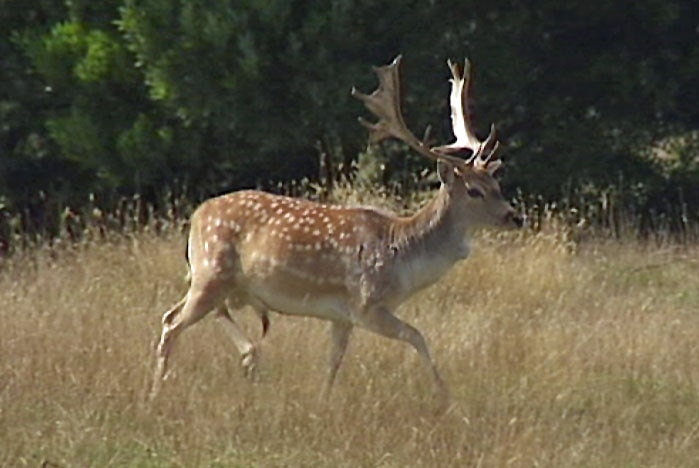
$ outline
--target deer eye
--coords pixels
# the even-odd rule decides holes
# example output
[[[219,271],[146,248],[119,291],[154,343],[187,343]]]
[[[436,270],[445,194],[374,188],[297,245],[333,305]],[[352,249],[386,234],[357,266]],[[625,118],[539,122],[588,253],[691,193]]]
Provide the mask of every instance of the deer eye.
[[[485,198],[484,194],[480,189],[476,188],[468,188],[467,193],[470,197],[475,198]]]

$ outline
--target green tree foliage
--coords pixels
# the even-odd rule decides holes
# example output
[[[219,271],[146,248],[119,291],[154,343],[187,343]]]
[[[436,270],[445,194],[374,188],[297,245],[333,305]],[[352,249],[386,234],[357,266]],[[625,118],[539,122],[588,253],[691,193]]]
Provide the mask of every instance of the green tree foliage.
[[[383,62],[399,52],[409,26],[402,17],[418,21],[413,12],[419,3],[324,1],[239,1],[235,2],[201,1],[128,0],[122,11],[121,27],[138,66],[143,71],[150,98],[163,106],[168,114],[175,115],[194,144],[189,150],[191,159],[227,172],[229,186],[259,180],[306,176],[315,170],[318,144],[339,159],[354,156],[365,138],[355,121],[359,108],[349,97],[349,91],[361,76],[366,76],[370,64]]]
[[[368,66],[386,63],[399,53],[404,53],[405,110],[410,127],[418,134],[431,123],[435,141],[450,140],[445,59],[469,57],[474,65],[473,110],[479,133],[484,134],[492,121],[499,127],[506,162],[506,185],[556,201],[581,187],[627,187],[639,209],[660,209],[661,205],[691,201],[699,207],[696,131],[699,121],[699,47],[696,26],[699,22],[699,4],[680,0],[640,0],[631,4],[609,0],[583,2],[439,0],[398,2],[359,0],[123,0],[91,1],[6,0],[0,14],[2,62],[0,66],[0,179],[4,203],[22,207],[41,194],[73,204],[91,193],[156,193],[164,187],[183,185],[208,193],[267,182],[316,175],[319,149],[338,163],[353,160],[366,143],[366,133],[355,122],[365,110],[348,95],[352,85],[369,92],[376,84]],[[399,176],[430,164],[394,145],[387,148],[388,169]]]
[[[46,177],[40,168],[45,167],[55,170],[61,165],[58,157],[54,159],[52,145],[44,129],[44,120],[49,103],[44,92],[43,83],[32,71],[32,65],[22,51],[20,45],[23,36],[40,32],[44,26],[60,19],[57,2],[52,1],[36,2],[30,5],[20,0],[4,1],[0,10],[0,29],[5,32],[0,36],[0,126],[0,194],[2,207],[13,206],[16,199],[21,199],[29,192],[47,188]],[[29,187],[28,181],[40,182],[35,186]]]

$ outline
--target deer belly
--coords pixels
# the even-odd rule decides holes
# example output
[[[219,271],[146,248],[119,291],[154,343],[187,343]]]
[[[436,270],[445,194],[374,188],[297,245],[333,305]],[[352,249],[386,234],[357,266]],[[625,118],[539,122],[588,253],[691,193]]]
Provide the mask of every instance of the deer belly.
[[[290,315],[309,316],[331,320],[342,321],[349,320],[349,315],[344,296],[339,290],[333,291],[327,289],[323,290],[307,287],[303,285],[275,284],[269,281],[259,282],[252,281],[248,289],[248,294],[276,312]]]
[[[348,295],[345,276],[345,267],[339,262],[315,261],[315,265],[309,265],[297,258],[288,259],[284,262],[269,253],[255,252],[251,255],[243,257],[242,266],[237,282],[243,286],[249,296],[258,300],[276,312],[293,315],[311,316],[333,320],[347,320],[348,315],[347,299]],[[313,258],[304,256],[303,260]]]

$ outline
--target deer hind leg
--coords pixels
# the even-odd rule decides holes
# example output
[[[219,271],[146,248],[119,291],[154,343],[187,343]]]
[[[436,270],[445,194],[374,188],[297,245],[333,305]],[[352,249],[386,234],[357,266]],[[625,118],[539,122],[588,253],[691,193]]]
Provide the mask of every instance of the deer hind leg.
[[[219,322],[223,324],[226,331],[234,343],[241,356],[241,365],[247,378],[252,377],[257,367],[258,355],[258,351],[256,346],[247,336],[239,326],[233,319],[230,314],[227,307],[219,306],[216,310],[216,316]],[[258,316],[266,318],[267,322],[263,319],[263,337],[266,330],[266,323],[268,327],[268,322],[266,310],[260,310],[256,309]]]
[[[175,341],[181,332],[198,321],[214,308],[220,299],[216,287],[209,286],[205,288],[191,288],[185,297],[165,313],[163,317],[163,327],[160,340],[157,349],[157,361],[151,397],[155,396],[159,389],[160,382],[166,378],[167,374],[168,361]]]
[[[393,315],[386,309],[382,307],[375,307],[367,310],[360,315],[357,325],[383,336],[407,342],[416,350],[430,370],[431,373],[436,395],[445,402],[448,401],[448,391],[434,362],[431,357],[423,335],[414,327],[402,321]]]
[[[338,371],[345,353],[349,340],[352,329],[352,325],[348,323],[332,321],[331,324],[331,348],[327,380],[321,394],[321,398],[327,398],[331,391]]]

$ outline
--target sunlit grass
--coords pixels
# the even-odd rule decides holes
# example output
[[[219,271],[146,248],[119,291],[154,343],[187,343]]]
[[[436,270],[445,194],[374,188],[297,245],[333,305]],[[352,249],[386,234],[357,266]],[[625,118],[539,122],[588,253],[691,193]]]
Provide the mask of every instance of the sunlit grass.
[[[236,350],[214,320],[205,320],[182,335],[173,357],[174,374],[153,403],[146,402],[162,313],[184,293],[184,235],[177,228],[92,238],[72,247],[34,248],[5,262],[0,281],[0,466],[35,466],[48,462],[60,466],[419,466],[695,466],[699,448],[699,246],[588,239],[576,245],[565,228],[553,226],[540,232],[482,233],[476,238],[472,257],[455,267],[441,283],[421,293],[397,312],[423,332],[452,392],[452,406],[441,414],[432,398],[428,373],[412,349],[361,330],[355,332],[331,399],[318,401],[328,350],[327,324],[318,320],[273,316],[270,335],[263,343],[259,381],[246,381],[239,368]],[[239,312],[249,335],[259,338],[259,323],[251,311]]]

